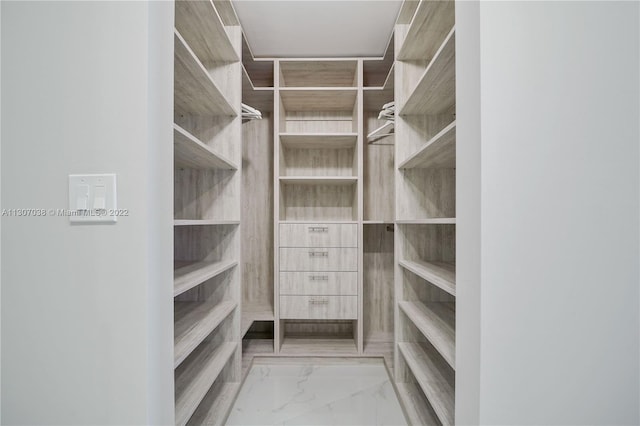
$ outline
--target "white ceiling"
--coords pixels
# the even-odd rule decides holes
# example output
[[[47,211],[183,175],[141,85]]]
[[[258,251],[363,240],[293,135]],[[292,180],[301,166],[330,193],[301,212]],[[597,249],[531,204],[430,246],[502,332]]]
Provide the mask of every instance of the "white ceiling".
[[[251,49],[255,57],[351,57],[357,56],[374,57],[383,55],[389,41],[397,15],[401,5],[402,0],[232,0],[242,25]]]

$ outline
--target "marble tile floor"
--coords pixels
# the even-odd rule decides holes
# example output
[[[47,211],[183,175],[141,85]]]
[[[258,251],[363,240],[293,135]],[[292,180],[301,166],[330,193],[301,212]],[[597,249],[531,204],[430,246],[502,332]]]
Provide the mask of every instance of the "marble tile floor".
[[[386,425],[407,425],[405,418],[382,360],[376,359],[298,358],[290,359],[256,358],[240,391],[227,421],[227,425],[319,425],[361,426]]]

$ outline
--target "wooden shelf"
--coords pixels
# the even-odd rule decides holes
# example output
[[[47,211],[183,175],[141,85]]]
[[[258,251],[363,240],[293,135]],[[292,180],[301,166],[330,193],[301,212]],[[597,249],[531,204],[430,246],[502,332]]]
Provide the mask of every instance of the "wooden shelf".
[[[366,225],[393,225],[395,221],[391,220],[385,221],[386,220],[363,220],[363,224]]]
[[[281,87],[306,87],[310,86],[323,87],[351,87],[357,85],[357,79],[358,63],[354,60],[339,60],[327,61],[329,60],[318,61],[303,59],[291,60],[280,61],[280,68],[281,76],[280,83]]]
[[[203,143],[184,129],[174,123],[174,154],[175,164],[178,166],[196,169],[224,169],[237,170],[238,167],[232,162]]]
[[[387,76],[383,86],[375,87],[363,87],[363,107],[365,111],[374,111],[379,112],[384,104],[394,101],[394,66],[392,66]]]
[[[411,343],[399,342],[398,346],[401,353],[442,425],[454,425],[454,408],[455,392],[454,387],[455,379],[452,371],[446,371],[449,367],[440,360],[428,356],[419,344]]]
[[[204,67],[179,33],[174,30],[174,102],[176,112],[203,115],[237,116],[237,113],[223,94]]]
[[[351,112],[355,107],[357,95],[357,88],[324,88],[319,87],[311,88],[306,87],[304,88],[280,88],[280,94],[285,111],[347,111]]]
[[[280,348],[280,354],[292,356],[358,356],[358,351],[355,340],[346,338],[309,338],[285,337]]]
[[[223,425],[226,420],[229,413],[239,391],[241,386],[241,382],[221,382],[214,384],[202,401],[198,408],[193,414],[189,420],[189,424],[213,426]]]
[[[255,87],[244,65],[242,65],[242,102],[263,112],[269,111],[273,111],[273,107],[274,87]]]
[[[183,266],[174,270],[174,297],[232,268],[238,264],[238,262],[234,260],[232,261],[202,262],[198,262]]]
[[[398,166],[399,169],[420,168],[456,168],[456,120],[447,126],[416,152],[410,156]]]
[[[400,301],[399,306],[406,315],[428,340],[450,366],[455,369],[455,304],[448,302],[431,302],[423,303],[416,301]]]
[[[254,321],[274,321],[274,308],[268,303],[262,303],[258,304],[252,303],[243,303],[241,308],[242,312],[241,331],[241,337],[244,337]]]
[[[224,342],[214,349],[208,346],[203,346],[193,353],[192,357],[175,371],[175,415],[176,425],[185,425],[193,414],[226,364],[237,348],[237,342]]]
[[[174,304],[174,315],[175,319],[174,332],[174,367],[178,367],[197,346],[214,330],[223,322],[236,307],[236,302],[230,301],[224,301],[217,304],[213,304],[208,302],[176,302]]]
[[[410,261],[408,260],[400,260],[399,265],[423,279],[429,282],[454,296],[456,295],[455,272],[455,264],[447,262],[428,262],[417,260]]]
[[[280,139],[283,146],[287,148],[303,148],[316,149],[325,148],[330,149],[351,148],[356,146],[358,134],[356,133],[280,133]]]
[[[396,387],[399,399],[412,425],[436,425],[440,423],[436,416],[429,407],[425,403],[421,390],[413,383],[408,383],[396,382]]]
[[[240,224],[240,220],[225,220],[203,219],[175,219],[174,222],[174,226],[221,226],[236,225]]]
[[[205,63],[216,62],[236,62],[241,59],[233,46],[224,26],[223,21],[211,0],[202,0],[198,1],[175,1],[175,27],[189,44],[201,62]]]
[[[419,81],[404,105],[401,109],[400,115],[432,115],[445,113],[455,105],[455,27],[451,31],[421,77]]]
[[[428,60],[432,58],[446,35],[454,25],[455,17],[454,2],[446,1],[441,1],[421,0],[415,12],[405,39],[397,55],[397,60]]]
[[[403,225],[435,225],[452,224],[456,224],[456,218],[431,218],[427,219],[416,219],[400,220],[396,220],[396,224]]]
[[[355,176],[282,176],[279,178],[281,183],[292,185],[294,184],[299,185],[351,185],[356,183],[358,178]]]

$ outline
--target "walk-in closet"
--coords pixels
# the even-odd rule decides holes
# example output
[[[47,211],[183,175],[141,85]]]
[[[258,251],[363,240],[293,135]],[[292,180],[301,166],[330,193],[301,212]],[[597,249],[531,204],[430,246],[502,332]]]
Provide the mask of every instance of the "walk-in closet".
[[[224,423],[244,378],[255,361],[273,358],[382,359],[409,424],[453,424],[455,385],[456,111],[454,2],[404,1],[380,57],[256,57],[230,1],[175,1],[174,125],[175,367],[176,424]]]

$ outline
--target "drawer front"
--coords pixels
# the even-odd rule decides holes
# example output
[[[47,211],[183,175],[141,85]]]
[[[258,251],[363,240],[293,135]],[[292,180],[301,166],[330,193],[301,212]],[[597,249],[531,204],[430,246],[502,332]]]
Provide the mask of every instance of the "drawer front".
[[[357,319],[357,296],[294,296],[284,295],[280,297],[280,319]]]
[[[303,272],[308,271],[357,271],[357,248],[316,248],[280,248],[280,271],[299,271]]]
[[[279,237],[280,237],[279,247],[358,247],[357,230],[357,224],[351,224],[322,223],[312,224],[290,224],[284,223],[280,225]]]
[[[280,295],[357,295],[357,272],[280,272]]]

